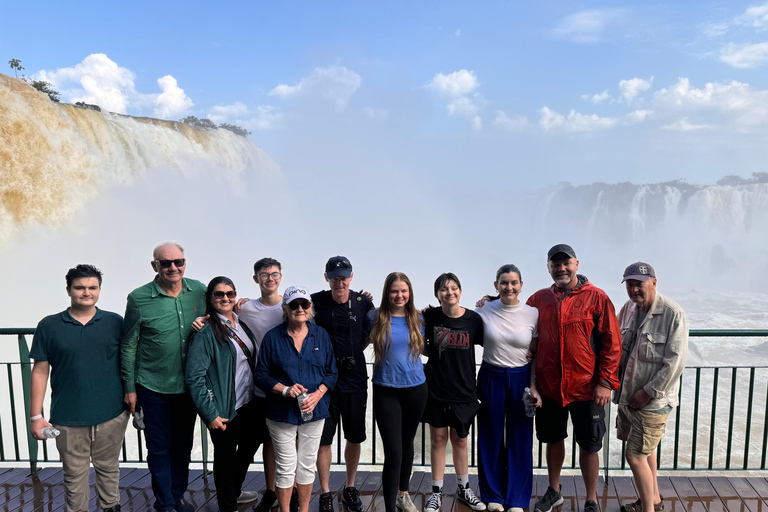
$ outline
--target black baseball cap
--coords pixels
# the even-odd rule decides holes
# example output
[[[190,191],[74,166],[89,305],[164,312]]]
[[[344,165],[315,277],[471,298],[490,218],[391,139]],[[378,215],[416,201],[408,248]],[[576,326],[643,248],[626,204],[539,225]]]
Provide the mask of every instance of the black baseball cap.
[[[343,256],[336,256],[331,258],[330,258],[326,264],[325,269],[326,276],[329,280],[338,277],[350,278],[352,274],[352,266],[349,260]]]
[[[551,248],[548,252],[548,256],[547,261],[551,261],[555,255],[561,253],[565,254],[571,258],[577,258],[576,254],[572,247],[566,244],[557,244]]]

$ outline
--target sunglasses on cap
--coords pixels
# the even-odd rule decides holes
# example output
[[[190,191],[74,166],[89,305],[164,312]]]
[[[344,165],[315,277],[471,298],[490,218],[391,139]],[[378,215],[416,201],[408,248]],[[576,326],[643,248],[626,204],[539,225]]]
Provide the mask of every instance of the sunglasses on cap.
[[[213,295],[213,297],[217,299],[221,299],[225,297],[225,296],[229,299],[235,299],[236,297],[236,291],[232,290],[224,292],[225,291],[214,291],[212,295]]]
[[[310,309],[311,305],[311,302],[303,299],[296,299],[288,304],[288,306],[291,310],[295,310],[301,307],[306,310],[306,309]]]
[[[162,269],[167,269],[174,265],[178,268],[185,266],[185,258],[180,259],[164,260],[155,260],[159,265]]]

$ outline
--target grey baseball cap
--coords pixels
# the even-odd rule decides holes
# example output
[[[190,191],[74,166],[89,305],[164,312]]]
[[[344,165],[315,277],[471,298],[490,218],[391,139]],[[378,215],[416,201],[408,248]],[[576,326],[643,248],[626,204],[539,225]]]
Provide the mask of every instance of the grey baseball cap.
[[[647,263],[638,261],[630,265],[625,269],[622,281],[622,283],[628,280],[636,280],[644,282],[651,278],[656,278],[655,271],[651,265]]]
[[[551,261],[555,255],[561,253],[565,254],[571,258],[577,258],[576,253],[570,245],[564,244],[557,244],[551,248],[548,252],[548,257],[547,261]]]

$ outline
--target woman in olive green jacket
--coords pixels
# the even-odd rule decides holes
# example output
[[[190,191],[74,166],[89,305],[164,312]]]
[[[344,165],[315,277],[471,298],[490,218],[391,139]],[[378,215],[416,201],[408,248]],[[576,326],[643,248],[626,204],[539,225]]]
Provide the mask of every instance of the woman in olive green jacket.
[[[235,512],[242,495],[241,488],[248,469],[259,446],[259,439],[252,431],[255,413],[252,402],[254,385],[253,370],[255,359],[254,335],[244,323],[240,322],[233,310],[236,300],[235,284],[229,279],[220,275],[209,283],[206,294],[206,313],[209,322],[193,339],[189,348],[186,363],[186,383],[199,414],[208,427],[214,446],[214,457],[213,470],[220,512]]]

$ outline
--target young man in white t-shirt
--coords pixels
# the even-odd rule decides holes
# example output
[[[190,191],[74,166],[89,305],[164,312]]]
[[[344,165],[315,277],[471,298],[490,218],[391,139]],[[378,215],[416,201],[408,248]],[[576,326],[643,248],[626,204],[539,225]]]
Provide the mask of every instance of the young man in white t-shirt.
[[[282,299],[279,289],[282,277],[280,262],[272,258],[262,258],[254,264],[254,280],[259,286],[261,297],[240,304],[239,317],[254,333],[257,357],[264,335],[270,330],[283,322]],[[267,488],[261,501],[254,509],[257,512],[268,512],[277,502],[275,491],[275,458],[273,449],[266,426],[266,417],[262,415],[266,410],[266,403],[256,407],[261,411],[262,416],[259,423],[257,434],[263,437],[263,455],[264,469]],[[246,503],[254,500],[257,496],[256,491],[244,491],[237,502]],[[264,392],[256,387],[254,400],[266,401]]]

